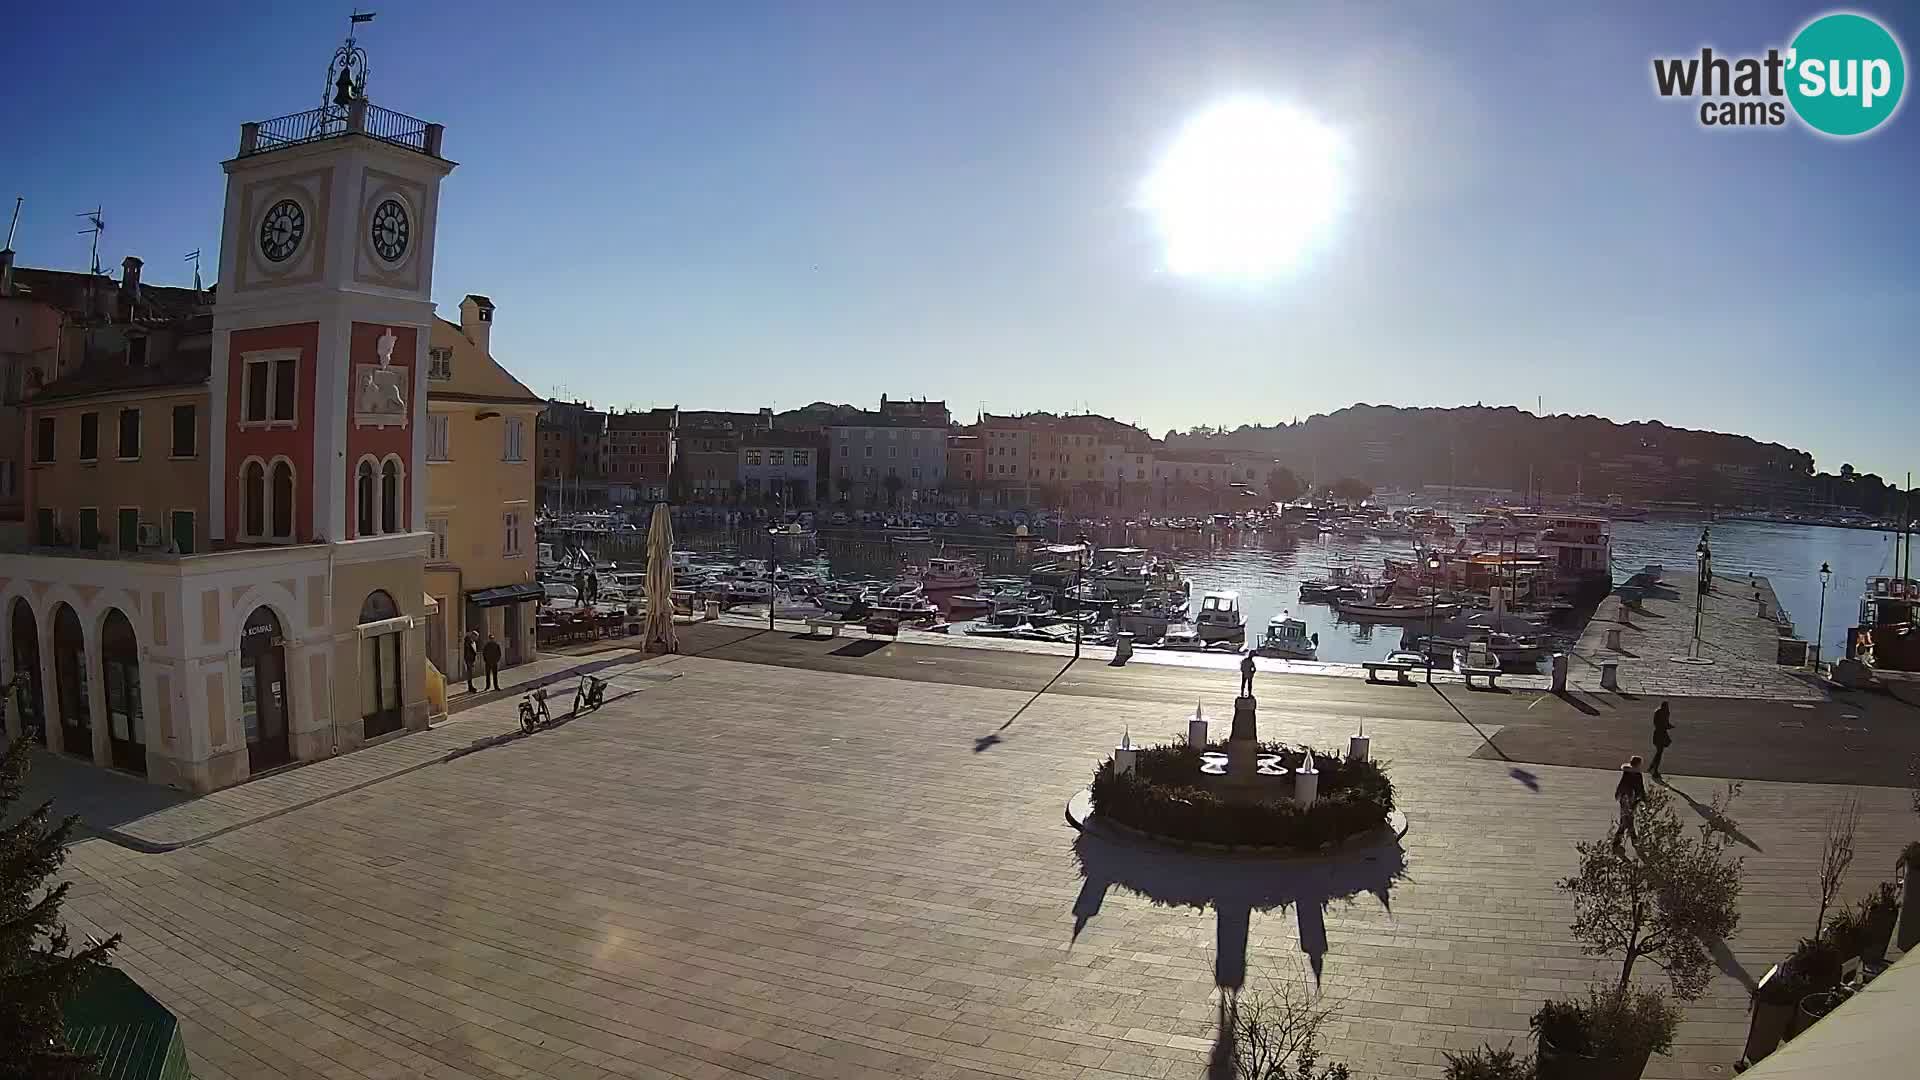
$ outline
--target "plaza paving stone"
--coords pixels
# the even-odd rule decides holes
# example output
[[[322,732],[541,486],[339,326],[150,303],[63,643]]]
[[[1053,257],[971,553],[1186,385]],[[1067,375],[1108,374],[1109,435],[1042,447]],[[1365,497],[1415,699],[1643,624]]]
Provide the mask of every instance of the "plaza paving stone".
[[[1610,772],[1473,757],[1528,700],[1495,695],[1459,697],[1469,725],[1433,690],[1316,700],[1300,679],[1262,687],[1262,735],[1339,746],[1363,718],[1376,756],[1389,760],[1411,825],[1402,855],[1329,867],[1171,871],[1164,855],[1097,845],[1066,826],[1062,806],[1126,729],[1140,742],[1183,734],[1190,685],[1132,694],[1118,673],[1057,693],[686,656],[647,660],[647,668],[679,674],[581,720],[294,809],[182,849],[153,855],[90,839],[72,849],[68,913],[75,932],[125,933],[120,962],[182,1019],[199,1077],[899,1077],[1202,1077],[1216,1039],[1219,976],[1244,964],[1247,987],[1314,980],[1303,942],[1322,954],[1321,992],[1339,1011],[1328,1050],[1367,1077],[1438,1077],[1444,1050],[1525,1038],[1526,1018],[1545,995],[1577,992],[1607,965],[1582,956],[1566,931],[1572,909],[1552,883],[1574,867],[1573,841],[1601,835],[1610,822]],[[1673,1057],[1654,1059],[1648,1077],[1727,1077],[1745,1031],[1745,989],[1815,922],[1812,886],[1824,813],[1849,794],[1865,808],[1849,899],[1890,873],[1899,847],[1917,832],[1905,791],[1747,780],[1735,808],[1747,859],[1741,930],[1707,997],[1689,1007]],[[1192,906],[1212,888],[1231,911],[1247,904],[1244,944],[1216,906]],[[1230,715],[1232,678],[1197,694],[1217,719]],[[498,700],[462,715],[508,727],[514,704]],[[1674,785],[1704,803],[1722,782],[1676,775]]]

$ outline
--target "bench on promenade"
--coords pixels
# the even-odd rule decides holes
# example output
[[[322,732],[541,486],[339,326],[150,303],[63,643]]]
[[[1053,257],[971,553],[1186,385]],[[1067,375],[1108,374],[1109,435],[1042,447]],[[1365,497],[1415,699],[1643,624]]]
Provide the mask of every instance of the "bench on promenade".
[[[1391,671],[1395,673],[1396,677],[1395,681],[1401,683],[1408,682],[1408,673],[1412,670],[1413,665],[1401,662],[1376,661],[1362,663],[1367,673],[1367,682],[1372,683],[1378,681],[1375,676],[1381,671]]]
[[[1465,680],[1468,689],[1472,689],[1475,678],[1485,678],[1488,690],[1495,689],[1498,676],[1502,673],[1498,667],[1462,667],[1457,671]]]
[[[807,634],[811,636],[824,630],[829,638],[838,638],[842,624],[838,618],[833,619],[817,617],[810,617],[806,621]]]

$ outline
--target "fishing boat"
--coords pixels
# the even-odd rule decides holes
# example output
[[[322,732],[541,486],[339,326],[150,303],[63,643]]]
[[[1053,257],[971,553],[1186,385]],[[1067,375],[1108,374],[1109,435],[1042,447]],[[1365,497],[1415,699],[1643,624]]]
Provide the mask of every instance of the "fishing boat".
[[[1244,638],[1246,626],[1245,614],[1239,604],[1239,594],[1235,591],[1204,592],[1199,610],[1193,621],[1194,632],[1201,640],[1210,642],[1238,640]]]
[[[1264,636],[1254,650],[1256,654],[1264,657],[1288,659],[1313,659],[1317,652],[1318,636],[1310,633],[1304,621],[1291,618],[1284,612],[1268,621]]]
[[[1371,592],[1377,585],[1365,570],[1357,570],[1344,566],[1334,566],[1328,578],[1301,582],[1299,596],[1301,602],[1321,602],[1333,600],[1342,595],[1358,596],[1361,591]]]
[[[918,577],[923,589],[930,591],[964,590],[976,587],[979,583],[979,573],[971,563],[963,559],[945,558],[931,558],[926,568]]]
[[[1339,614],[1355,619],[1373,621],[1415,621],[1433,618],[1446,619],[1454,616],[1460,611],[1460,605],[1456,603],[1431,604],[1390,602],[1383,603],[1342,599],[1336,599],[1332,605]]]

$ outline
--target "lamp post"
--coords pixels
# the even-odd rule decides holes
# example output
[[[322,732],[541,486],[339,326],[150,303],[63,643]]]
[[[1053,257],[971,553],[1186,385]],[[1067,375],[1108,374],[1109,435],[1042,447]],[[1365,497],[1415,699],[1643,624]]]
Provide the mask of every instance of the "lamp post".
[[[1824,611],[1828,588],[1832,573],[1829,563],[1823,562],[1818,572],[1821,584],[1821,596],[1816,636],[1814,647],[1814,667],[1817,671],[1823,650],[1822,645],[1824,634]]]
[[[1703,614],[1704,597],[1708,591],[1711,556],[1705,531],[1696,549],[1697,562],[1696,605],[1692,642],[1690,646],[1689,657],[1698,657]]]
[[[1426,659],[1426,680],[1430,685],[1433,666],[1432,650],[1434,646],[1435,618],[1435,611],[1437,604],[1437,576],[1442,561],[1430,551],[1425,564],[1428,571],[1429,587],[1429,613],[1427,623],[1427,636],[1423,653]]]
[[[768,622],[768,631],[774,630],[775,594],[774,572],[777,567],[777,557],[775,551],[775,533],[771,526],[766,529],[767,546]]]
[[[1090,556],[1089,539],[1083,530],[1077,537],[1077,543],[1082,547],[1076,558],[1076,575],[1075,594],[1082,593],[1085,567]],[[1080,613],[1077,609],[1075,613],[1074,658],[1077,662],[1081,655],[1082,639],[1084,620],[1079,617]],[[1076,596],[1076,603],[1084,602],[1084,596]]]

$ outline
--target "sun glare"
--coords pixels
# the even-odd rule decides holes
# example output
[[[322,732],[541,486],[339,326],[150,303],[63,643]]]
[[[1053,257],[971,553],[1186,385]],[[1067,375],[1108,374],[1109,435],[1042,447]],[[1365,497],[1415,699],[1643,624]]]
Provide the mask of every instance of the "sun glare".
[[[1141,188],[1140,204],[1153,217],[1163,240],[1167,268],[1177,274],[1261,279],[1292,268],[1322,239],[1340,206],[1342,141],[1336,132],[1296,107],[1248,97],[1222,101],[1190,119]]]

